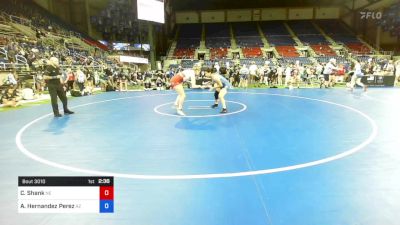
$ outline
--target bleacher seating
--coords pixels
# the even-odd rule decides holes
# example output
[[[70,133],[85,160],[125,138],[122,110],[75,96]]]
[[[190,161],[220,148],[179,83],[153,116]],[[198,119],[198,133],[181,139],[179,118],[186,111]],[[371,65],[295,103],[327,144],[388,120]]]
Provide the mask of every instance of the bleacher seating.
[[[269,22],[264,22],[260,23],[260,25],[261,29],[270,45],[273,46],[293,46],[296,44],[289,32],[282,21],[267,21]]]
[[[310,21],[298,20],[294,21],[289,21],[288,24],[292,30],[296,35],[313,34],[320,34],[320,33],[314,26]]]
[[[330,62],[328,61],[332,58],[336,59],[337,64],[342,64],[347,62],[347,61],[344,57],[338,56],[319,56],[321,57],[316,57],[316,60],[320,63],[325,63]]]
[[[177,69],[179,66],[179,64],[170,64],[169,67],[169,69]]]
[[[336,54],[334,50],[329,47],[329,45],[311,45],[311,47],[317,55],[322,56],[336,56]]]
[[[263,43],[257,28],[257,23],[244,22],[242,23],[234,23],[232,24],[234,29],[235,36],[238,47],[263,47]]]
[[[328,45],[329,43],[323,35],[319,34],[305,34],[303,35],[297,35],[297,36],[302,43],[306,45]]]
[[[320,20],[316,21],[316,22],[321,29],[327,34],[329,35],[336,34],[340,35],[347,34],[351,34],[351,32],[338,20],[333,20],[330,19],[326,20]]]
[[[353,34],[347,29],[346,28],[344,24],[338,20],[321,20],[317,22],[318,24],[324,31],[327,34],[336,42],[345,45],[352,53],[363,54],[369,54],[371,53],[371,49],[365,45]]]
[[[249,58],[263,57],[261,56],[263,55],[261,49],[258,47],[242,47],[242,52],[244,56],[244,57]]]
[[[241,22],[239,23],[234,23],[232,24],[234,31],[235,36],[238,37],[253,37],[258,36],[259,38],[259,33],[257,28],[257,24],[252,22]]]
[[[183,38],[178,40],[176,48],[191,48],[193,49],[199,47],[200,43],[200,38]]]
[[[283,22],[284,21],[270,21],[266,22],[261,22],[260,25],[261,29],[266,36],[270,36],[279,35],[279,36],[284,35],[290,35],[289,31],[288,31]]]
[[[200,43],[202,28],[201,24],[183,24],[180,28],[179,39],[178,37],[176,48],[174,54],[175,57],[180,58],[192,58],[194,57],[195,49],[199,47]]]
[[[301,21],[291,21],[287,23],[302,43],[306,45],[314,45],[329,44],[329,43],[323,35],[316,28],[310,21],[299,20]]]
[[[347,47],[352,53],[357,54],[365,55],[366,54],[372,54],[372,50],[368,47],[362,43],[347,43],[346,45]]]
[[[285,57],[298,57],[299,55],[299,54],[296,49],[295,47],[291,46],[277,46],[275,47],[280,56]]]
[[[311,60],[307,57],[283,57],[285,58],[278,59],[278,61],[281,65],[294,64],[297,62],[295,61],[300,61],[298,62],[302,65],[309,65],[313,64]]]
[[[186,69],[187,68],[193,68],[195,64],[199,62],[198,60],[182,60],[181,63],[182,68]]]
[[[372,57],[368,56],[357,56],[357,59],[361,62],[367,62],[368,60],[369,59]]]
[[[205,28],[206,36],[206,47],[209,48],[221,48],[219,47],[225,48],[229,48],[231,45],[229,24],[225,23],[217,23],[215,24],[206,24]]]
[[[194,57],[195,49],[191,48],[177,48],[174,53],[174,56],[179,59],[192,59]]]
[[[222,48],[210,48],[210,59],[217,59],[226,58],[228,53],[228,49],[226,48],[220,47]]]
[[[217,63],[221,66],[225,66],[227,62],[228,62],[231,67],[232,65],[233,67],[234,63],[231,59],[218,59],[214,60],[204,60],[203,67],[211,67]]]
[[[231,44],[231,41],[229,37],[206,37],[206,47],[209,48],[221,48],[219,47],[226,48],[230,48]]]
[[[367,47],[338,20],[322,20],[316,22],[326,32],[322,33],[311,21],[291,21],[287,22],[290,27],[302,43],[310,46],[316,54],[315,58],[320,62],[327,62],[330,58],[335,57],[338,62],[345,62],[345,58],[337,56],[337,53],[330,47],[330,43],[325,37],[325,33],[332,37],[332,39],[346,46],[352,52],[356,52],[362,54],[369,54],[371,50]],[[312,58],[303,57],[304,54],[296,49],[296,43],[283,21],[268,21],[259,23],[261,30],[271,46],[274,46],[279,55],[281,63],[294,63],[297,59],[303,64],[313,64]],[[256,22],[243,22],[239,23],[232,23],[233,34],[237,45],[243,54],[244,59],[240,59],[240,62],[248,64],[255,60],[257,64],[263,65],[264,62],[262,48],[264,46]],[[204,65],[209,66],[216,61],[227,60],[228,55],[228,51],[231,46],[230,28],[228,23],[217,23],[215,24],[204,24],[205,34],[205,42],[206,46],[210,51],[210,60],[205,60]],[[181,26],[175,56],[184,59],[192,59],[196,48],[200,45],[202,24],[186,24]],[[185,61],[184,66],[192,66],[193,60]]]
[[[236,37],[236,42],[239,48],[240,47],[263,47],[264,44],[263,43],[260,36],[252,36],[246,37],[242,36],[238,37],[240,36]]]
[[[263,66],[265,64],[265,60],[262,58],[254,58],[248,59],[250,58],[246,58],[244,59],[240,59],[240,64],[242,65],[246,64],[247,66],[252,64],[252,62],[256,62],[254,63],[258,66]],[[270,65],[272,65],[271,63],[270,61]]]
[[[292,46],[296,45],[296,43],[290,35],[274,35],[272,36],[266,36],[267,41],[268,41],[271,46]]]

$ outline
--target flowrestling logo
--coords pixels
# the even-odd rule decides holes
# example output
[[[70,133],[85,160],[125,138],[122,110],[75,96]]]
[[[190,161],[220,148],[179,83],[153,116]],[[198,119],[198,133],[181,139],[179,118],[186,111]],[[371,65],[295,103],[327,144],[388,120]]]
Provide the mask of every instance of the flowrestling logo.
[[[360,11],[361,19],[369,19],[378,20],[382,19],[383,13],[381,12],[365,11],[361,11],[361,13]]]

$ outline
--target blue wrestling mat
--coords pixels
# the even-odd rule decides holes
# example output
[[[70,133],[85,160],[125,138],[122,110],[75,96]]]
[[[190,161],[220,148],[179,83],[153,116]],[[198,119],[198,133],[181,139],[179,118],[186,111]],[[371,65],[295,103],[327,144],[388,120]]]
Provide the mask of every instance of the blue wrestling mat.
[[[226,95],[228,114],[220,114],[221,107],[212,110],[213,93],[206,91],[188,91],[184,107],[185,117],[177,115],[173,103],[176,97],[174,92],[145,92],[111,93],[71,99],[69,103],[76,114],[53,119],[50,104],[0,113],[2,144],[1,165],[3,201],[1,205],[0,224],[72,224],[115,224],[144,225],[148,224],[171,225],[233,225],[397,225],[400,211],[400,141],[399,137],[400,117],[400,89],[371,89],[367,94],[357,90],[352,93],[342,89],[300,89],[296,90],[274,89],[249,90],[232,90]],[[86,214],[18,214],[16,204],[17,176],[115,176],[114,213],[106,215]]]

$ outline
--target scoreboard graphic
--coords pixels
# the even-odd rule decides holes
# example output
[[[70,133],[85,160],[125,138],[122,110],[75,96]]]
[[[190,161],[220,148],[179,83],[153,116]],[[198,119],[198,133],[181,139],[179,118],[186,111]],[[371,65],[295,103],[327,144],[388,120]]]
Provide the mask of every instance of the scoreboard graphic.
[[[22,177],[18,177],[18,212],[21,213],[114,213],[114,181],[113,177]]]

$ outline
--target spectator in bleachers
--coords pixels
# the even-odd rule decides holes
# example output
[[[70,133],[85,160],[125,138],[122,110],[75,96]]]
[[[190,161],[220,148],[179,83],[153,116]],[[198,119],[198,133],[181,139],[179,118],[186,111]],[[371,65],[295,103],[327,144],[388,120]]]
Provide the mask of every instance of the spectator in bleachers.
[[[16,71],[11,72],[11,70],[7,75],[7,77],[6,84],[9,85],[17,86],[17,85],[18,81],[17,83]]]

